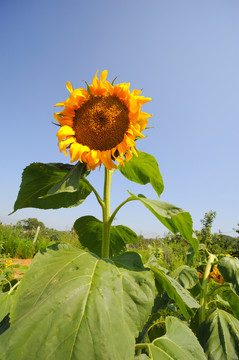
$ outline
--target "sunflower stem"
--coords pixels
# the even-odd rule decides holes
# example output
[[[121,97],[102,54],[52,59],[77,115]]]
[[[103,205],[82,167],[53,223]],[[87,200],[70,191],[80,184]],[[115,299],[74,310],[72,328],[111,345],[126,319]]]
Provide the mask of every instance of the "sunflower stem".
[[[206,319],[206,315],[207,297],[207,289],[208,281],[210,273],[211,267],[216,258],[216,256],[212,254],[209,253],[209,255],[207,263],[205,270],[201,288],[200,296],[200,300],[199,319],[199,324],[201,324]]]
[[[102,207],[103,217],[102,239],[102,248],[101,252],[102,258],[109,258],[110,240],[110,192],[111,182],[113,171],[108,169],[105,166],[105,170],[104,191],[104,206]]]

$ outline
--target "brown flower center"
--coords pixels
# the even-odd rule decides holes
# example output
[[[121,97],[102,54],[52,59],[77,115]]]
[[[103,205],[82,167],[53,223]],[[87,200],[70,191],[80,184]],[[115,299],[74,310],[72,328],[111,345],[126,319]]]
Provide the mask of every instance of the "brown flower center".
[[[75,136],[78,143],[88,146],[91,149],[103,151],[111,149],[123,141],[124,135],[129,127],[129,112],[125,104],[116,97],[114,96],[109,96],[105,97],[92,97],[87,101],[78,109],[75,112],[73,127],[75,131]]]

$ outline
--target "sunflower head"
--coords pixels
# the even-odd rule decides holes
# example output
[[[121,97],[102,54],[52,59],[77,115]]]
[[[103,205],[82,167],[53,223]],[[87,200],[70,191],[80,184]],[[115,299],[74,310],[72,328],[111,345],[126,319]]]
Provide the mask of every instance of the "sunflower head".
[[[122,83],[114,86],[106,80],[107,74],[107,69],[100,74],[100,81],[97,76],[97,71],[91,85],[87,85],[87,89],[81,88],[73,90],[71,85],[68,81],[66,86],[70,93],[69,99],[55,105],[64,107],[63,111],[54,114],[55,119],[58,121],[61,127],[57,133],[59,149],[67,155],[68,149],[71,157],[71,162],[79,161],[87,164],[87,169],[93,170],[102,163],[107,169],[117,168],[115,161],[124,166],[124,161],[128,162],[131,158],[133,153],[137,156],[135,148],[135,139],[144,137],[142,132],[147,125],[148,119],[151,115],[141,111],[141,106],[152,99],[140,95],[142,91],[136,90],[130,92],[129,88],[130,84]]]
[[[224,283],[224,279],[221,275],[217,267],[214,264],[212,271],[210,273],[210,279],[211,277],[214,281],[219,283],[222,284]]]

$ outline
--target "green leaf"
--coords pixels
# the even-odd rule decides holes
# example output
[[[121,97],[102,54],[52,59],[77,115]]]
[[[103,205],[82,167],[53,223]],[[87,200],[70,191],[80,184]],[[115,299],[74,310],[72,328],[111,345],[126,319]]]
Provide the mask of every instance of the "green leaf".
[[[134,271],[115,266],[110,260],[106,261],[92,254],[66,244],[62,244],[45,250],[35,257],[29,269],[21,281],[11,310],[11,327],[1,336],[0,349],[0,360],[30,360],[34,359],[43,360],[55,359],[60,360],[72,359],[79,360],[113,360],[132,359],[134,355],[134,349],[135,339],[149,315],[154,301],[155,285],[152,273],[148,270]]]
[[[148,267],[152,266],[157,268],[167,274],[169,271],[169,270],[159,265],[158,260],[154,254],[152,253],[149,257],[149,258],[146,264],[144,264]]]
[[[226,282],[232,283],[232,287],[236,294],[239,295],[239,260],[236,258],[228,256],[226,256],[219,261],[218,265],[218,269],[220,273]]]
[[[13,294],[9,294],[6,292],[0,294],[0,321],[2,321],[5,316],[10,312],[10,310],[14,296]]]
[[[188,249],[186,254],[187,258],[187,262],[186,262],[188,266],[192,266],[193,264],[193,260],[195,253],[194,249],[191,245],[189,248],[190,249]]]
[[[238,360],[239,350],[239,321],[232,315],[220,309],[216,309],[200,326],[198,332],[198,337],[200,342],[203,347],[205,352],[210,360]]]
[[[111,259],[114,264],[118,267],[123,267],[129,270],[142,271],[146,270],[145,269],[140,256],[137,252],[132,251],[128,251],[124,253],[114,257]]]
[[[163,288],[167,293],[170,298],[174,300],[176,304],[180,309],[186,319],[189,320],[191,316],[195,315],[195,310],[199,308],[200,306],[195,299],[191,296],[189,292],[182,287],[177,281],[166,274],[162,271],[155,267],[150,266],[150,268],[153,272],[155,276],[156,284],[159,291]]]
[[[59,193],[70,192],[70,193],[79,191],[79,182],[84,176],[84,175],[88,174],[85,163],[78,162],[75,166],[73,166],[69,172],[63,177],[61,181],[57,183],[50,188],[45,196],[49,196],[59,194]]]
[[[90,187],[86,184],[82,178],[84,171],[82,166],[78,165],[74,166],[66,164],[62,164],[58,163],[54,164],[33,163],[25,168],[22,175],[22,181],[16,202],[14,206],[14,212],[19,209],[30,207],[44,209],[57,209],[63,207],[67,208],[81,204],[92,191]],[[73,176],[69,177],[70,173]]]
[[[163,336],[154,340],[151,344],[148,345],[149,355],[152,360],[175,360],[173,359],[182,360],[206,360],[206,357],[196,337],[190,329],[183,322],[176,318],[171,316],[166,318],[166,334]]]
[[[198,240],[194,234],[192,226],[193,225],[192,220],[190,213],[186,212],[186,211],[179,208],[174,205],[164,202],[156,200],[148,199],[141,195],[136,196],[129,192],[131,196],[132,196],[134,200],[138,200],[144,204],[146,208],[147,208],[156,216],[158,220],[172,232],[175,233],[180,233],[185,240],[193,246],[196,253],[198,249]]]
[[[182,286],[186,289],[190,289],[194,287],[198,281],[198,274],[197,270],[188,266],[184,265],[182,265],[174,270],[174,271],[170,273],[170,276],[177,280],[180,284]]]
[[[223,292],[223,297],[228,303],[229,304],[234,316],[238,319],[239,319],[239,297],[231,288],[229,289],[224,289]]]
[[[102,237],[102,231],[103,223],[95,217],[91,216],[84,216],[77,219],[74,224],[74,229],[76,230],[79,240],[83,246],[87,247],[91,251],[101,257]],[[138,241],[138,237],[132,230],[125,226],[119,225],[117,226],[111,226],[110,231],[110,257],[117,255],[122,252],[126,250],[126,243],[134,243]]]
[[[158,195],[159,197],[163,191],[164,187],[163,181],[156,159],[151,155],[143,152],[137,151],[138,157],[134,155],[128,163],[125,162],[125,167],[121,166],[117,167],[120,171],[125,177],[131,181],[144,185],[150,183]]]

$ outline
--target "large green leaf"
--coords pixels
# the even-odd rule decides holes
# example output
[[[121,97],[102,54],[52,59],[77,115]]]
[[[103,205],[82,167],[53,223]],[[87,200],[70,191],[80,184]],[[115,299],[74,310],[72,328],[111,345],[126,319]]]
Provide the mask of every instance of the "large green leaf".
[[[84,164],[74,166],[66,164],[62,164],[58,163],[54,164],[33,163],[25,168],[22,175],[22,181],[16,202],[14,206],[14,212],[19,209],[29,207],[44,209],[57,209],[63,207],[67,208],[78,205],[84,201],[85,199],[92,191],[89,185],[84,182],[83,175],[86,173]],[[68,177],[70,173],[72,176]]]
[[[77,219],[74,224],[74,229],[76,230],[79,240],[83,246],[87,247],[91,251],[101,257],[102,237],[102,231],[103,223],[95,217],[91,216],[84,216]],[[110,256],[115,256],[126,250],[126,243],[134,243],[138,241],[138,238],[135,232],[125,226],[119,225],[117,226],[111,226],[110,231]]]
[[[156,284],[159,290],[164,289],[167,293],[170,298],[173,299],[182,312],[185,318],[188,319],[195,314],[195,310],[199,308],[200,306],[195,299],[191,296],[189,292],[182,287],[176,280],[172,278],[156,267],[150,266],[150,268],[153,272],[155,276]]]
[[[198,274],[197,270],[188,266],[184,265],[182,265],[174,270],[174,271],[170,273],[170,276],[177,280],[185,289],[190,289],[194,287],[198,281]]]
[[[229,304],[234,316],[239,320],[239,297],[230,287],[229,289],[225,288],[223,291],[223,299],[225,299],[228,303]]]
[[[163,191],[164,187],[163,181],[156,159],[151,155],[143,152],[137,151],[138,157],[134,155],[128,163],[125,162],[125,166],[120,166],[118,167],[121,173],[128,179],[134,182],[144,185],[150,183],[154,189],[157,193],[159,197]]]
[[[193,225],[191,215],[183,209],[179,208],[174,205],[164,202],[145,198],[142,194],[137,196],[131,193],[130,194],[134,200],[138,200],[146,206],[158,219],[162,224],[168,228],[171,232],[176,233],[180,233],[185,240],[191,244],[197,253],[198,247],[198,241],[195,235],[194,236],[192,225]]]
[[[77,360],[128,360],[133,358],[135,338],[149,315],[153,304],[155,289],[153,274],[147,270],[135,271],[129,270],[122,266],[118,267],[110,261],[103,260],[92,254],[73,247],[68,244],[64,244],[49,248],[42,253],[37,255],[21,282],[18,289],[11,313],[11,327],[0,337],[0,360],[30,360],[34,359],[43,360],[55,359],[60,360],[72,359]]]
[[[233,290],[237,293],[235,294],[239,295],[239,260],[236,258],[228,256],[226,256],[219,261],[218,265],[218,269],[220,273],[223,277],[225,281],[231,283]]]
[[[166,318],[165,322],[166,326],[166,334],[161,337],[156,339],[150,344],[148,346],[149,355],[152,360],[202,360],[206,360],[206,357],[197,339],[191,330],[183,322],[176,318],[171,316]]]
[[[200,342],[203,347],[205,352],[210,360],[238,360],[239,356],[239,321],[232,315],[220,309],[216,309],[200,326],[198,332],[198,337]]]

